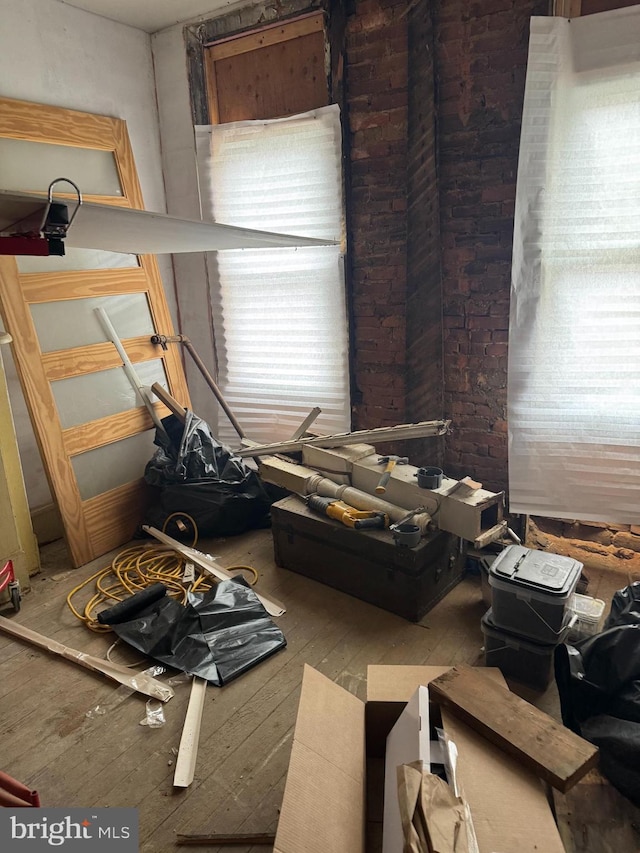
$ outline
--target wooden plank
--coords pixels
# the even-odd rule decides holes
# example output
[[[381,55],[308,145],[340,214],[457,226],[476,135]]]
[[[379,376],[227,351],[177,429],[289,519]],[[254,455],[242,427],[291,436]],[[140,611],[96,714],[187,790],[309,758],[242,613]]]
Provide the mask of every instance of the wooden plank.
[[[186,420],[186,410],[158,383],[154,383],[151,387],[152,391],[173,414],[184,424]]]
[[[174,787],[187,788],[194,779],[201,725],[206,693],[207,681],[201,678],[193,677],[191,691],[177,757],[173,783]]]
[[[597,763],[598,749],[519,697],[496,686],[488,679],[467,666],[458,666],[430,683],[430,695],[435,702],[448,708],[465,723],[509,754],[515,757],[525,766],[560,791],[566,792]]]
[[[53,381],[94,372],[122,367],[122,361],[111,341],[64,350],[52,351],[41,355],[47,379]],[[148,335],[127,339],[122,342],[131,362],[138,363],[163,358],[165,354],[159,346],[151,344]]]
[[[307,433],[308,429],[322,411],[319,407],[314,407],[296,430],[292,436],[292,440],[296,440],[299,439]]]
[[[26,302],[33,304],[101,296],[107,296],[148,291],[149,286],[147,276],[141,267],[112,269],[68,271],[62,272],[32,273],[20,275],[20,283]]]
[[[67,454],[71,457],[78,454],[110,444],[153,428],[154,424],[146,407],[139,407],[91,421],[63,430],[63,437]],[[158,418],[166,417],[170,412],[161,402],[154,404]]]
[[[161,531],[151,526],[143,525],[143,530],[155,538],[174,549],[178,553],[202,568],[207,573],[221,580],[233,579],[233,575],[224,569],[213,559],[192,548],[184,546],[179,542]],[[283,615],[287,609],[279,602],[261,595],[254,590],[256,595],[270,615],[277,617]]]
[[[206,52],[210,54],[214,62],[301,37],[310,34],[324,31],[324,13],[313,13],[309,15],[302,16],[292,21],[262,28],[251,33],[234,36],[218,41],[206,47]]]
[[[152,490],[142,478],[106,492],[83,502],[82,507],[89,539],[96,557],[131,540],[137,529],[151,500]]]
[[[101,660],[91,655],[77,650],[51,639],[4,617],[0,616],[0,631],[28,642],[90,670],[101,673],[111,679],[134,690],[161,701],[166,702],[174,695],[174,691],[151,676],[134,672],[127,667],[105,660]]]
[[[326,106],[329,102],[327,78],[325,67],[325,41],[323,32],[313,32],[290,40],[265,46],[237,56],[232,56],[215,62],[215,70],[218,116],[221,123],[252,119],[256,120],[291,115]]]
[[[215,60],[209,50],[203,49],[204,68],[206,85],[206,92],[209,116],[208,123],[213,124],[219,124],[220,122],[218,102],[216,64]]]
[[[243,457],[272,455],[278,453],[291,453],[301,451],[304,446],[312,446],[330,448],[339,447],[371,441],[382,442],[404,440],[446,434],[449,428],[450,420],[435,420],[411,424],[404,424],[393,427],[385,427],[346,433],[278,442],[267,445],[254,445],[237,451],[237,455]]]

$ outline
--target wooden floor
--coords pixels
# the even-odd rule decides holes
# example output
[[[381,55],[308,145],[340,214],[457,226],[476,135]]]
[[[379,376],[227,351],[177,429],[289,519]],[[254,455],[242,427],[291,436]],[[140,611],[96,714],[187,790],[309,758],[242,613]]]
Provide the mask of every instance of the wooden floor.
[[[87,719],[86,711],[113,698],[116,688],[99,676],[0,634],[0,724],[2,768],[39,792],[44,806],[126,806],[139,808],[141,852],[154,853],[174,850],[176,832],[254,832],[275,830],[284,787],[303,667],[306,662],[364,700],[367,664],[447,664],[479,662],[482,643],[479,621],[484,611],[478,579],[468,577],[417,625],[274,565],[270,531],[257,531],[239,537],[202,543],[201,548],[217,556],[223,565],[252,564],[260,572],[259,590],[277,596],[289,609],[278,622],[286,637],[288,647],[226,687],[208,688],[195,779],[190,789],[176,793],[172,786],[175,757],[189,694],[188,682],[175,686],[176,695],[165,707],[166,725],[155,730],[138,725],[145,713],[145,700],[134,694],[104,716]],[[102,657],[114,637],[90,633],[68,610],[64,598],[72,587],[108,562],[105,558],[78,570],[69,570],[62,542],[43,548],[43,572],[33,580],[33,587],[15,620],[73,647]],[[616,576],[592,574],[590,593],[606,599],[627,580]],[[554,686],[541,696],[512,685],[519,693],[557,717],[559,704]],[[635,853],[636,848],[616,848],[616,853]],[[212,851],[232,848],[191,848]],[[250,848],[233,848],[243,853]]]

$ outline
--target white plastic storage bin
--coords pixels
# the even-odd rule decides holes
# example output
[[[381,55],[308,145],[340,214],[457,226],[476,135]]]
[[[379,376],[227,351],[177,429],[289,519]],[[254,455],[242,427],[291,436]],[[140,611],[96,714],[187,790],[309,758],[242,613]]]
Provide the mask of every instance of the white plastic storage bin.
[[[572,558],[529,549],[518,545],[510,545],[501,552],[491,566],[489,579],[492,589],[492,619],[497,628],[543,644],[558,644],[571,618],[567,605],[574,592],[582,570],[582,564]]]
[[[485,663],[486,667],[498,667],[504,675],[539,690],[545,690],[552,678],[553,672],[554,651],[557,643],[541,644],[509,633],[498,628],[494,623],[491,609],[482,617],[481,626],[484,635]],[[559,640],[563,641],[566,636],[566,630]]]
[[[603,614],[606,606],[603,600],[580,594],[574,594],[569,602],[568,610],[575,617],[568,636],[568,641],[577,641],[588,638],[598,633]]]

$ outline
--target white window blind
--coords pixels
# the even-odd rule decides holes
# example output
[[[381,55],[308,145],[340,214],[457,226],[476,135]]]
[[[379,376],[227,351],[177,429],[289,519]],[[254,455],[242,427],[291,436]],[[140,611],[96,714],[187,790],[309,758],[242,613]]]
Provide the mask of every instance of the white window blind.
[[[640,6],[574,19],[532,18],[516,201],[509,351],[508,411],[509,428],[510,510],[544,516],[628,524],[640,519]]]
[[[344,242],[340,119],[338,106],[331,106],[290,118],[267,121],[251,121],[196,128],[200,187],[204,216],[231,225],[340,241],[340,246],[296,249],[245,250],[219,252],[208,257],[212,291],[211,300],[220,389],[249,438],[260,442],[283,440],[290,437],[313,406],[323,409],[314,426],[328,433],[347,431],[350,427],[348,339],[342,246]],[[221,413],[217,433],[222,442],[237,445],[237,437],[225,416]]]

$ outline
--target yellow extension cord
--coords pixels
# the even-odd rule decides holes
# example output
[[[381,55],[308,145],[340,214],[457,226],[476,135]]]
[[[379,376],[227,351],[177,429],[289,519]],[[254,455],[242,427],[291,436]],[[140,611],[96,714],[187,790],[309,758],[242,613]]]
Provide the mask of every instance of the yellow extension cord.
[[[196,579],[186,587],[182,580],[187,560],[169,547],[146,543],[127,548],[116,555],[110,566],[95,573],[70,591],[66,600],[71,612],[91,630],[97,632],[108,632],[112,630],[110,626],[100,624],[97,620],[98,612],[158,582],[167,586],[167,594],[182,603],[186,603],[188,591],[206,591],[216,583],[215,579],[203,573],[195,565]],[[95,591],[80,612],[74,605],[72,598],[95,580]],[[163,533],[171,520],[177,517],[184,519],[190,524],[194,535],[191,547],[195,547],[198,540],[197,524],[187,513],[174,513],[165,520]],[[254,586],[258,579],[258,574],[254,566],[232,566],[227,571],[248,571],[253,575],[249,582]]]

